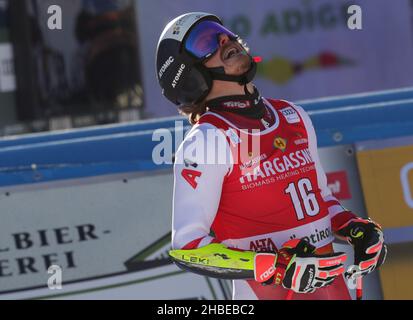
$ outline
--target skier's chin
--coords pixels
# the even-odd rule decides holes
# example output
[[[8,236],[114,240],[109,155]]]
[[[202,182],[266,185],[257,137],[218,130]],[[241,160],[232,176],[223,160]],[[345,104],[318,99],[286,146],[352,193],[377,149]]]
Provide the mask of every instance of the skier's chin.
[[[225,64],[230,71],[228,74],[236,75],[240,75],[248,71],[251,66],[251,60],[248,54],[240,54],[237,56],[232,58],[225,62]]]

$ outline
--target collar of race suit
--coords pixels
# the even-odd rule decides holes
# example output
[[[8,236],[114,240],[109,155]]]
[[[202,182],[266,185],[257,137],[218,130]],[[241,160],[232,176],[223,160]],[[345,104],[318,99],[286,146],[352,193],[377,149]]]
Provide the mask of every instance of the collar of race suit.
[[[206,106],[213,111],[222,111],[235,113],[246,117],[256,119],[260,119],[264,117],[266,109],[263,100],[255,86],[252,94],[248,91],[246,86],[244,86],[245,95],[235,95],[225,96],[209,100],[206,102]]]

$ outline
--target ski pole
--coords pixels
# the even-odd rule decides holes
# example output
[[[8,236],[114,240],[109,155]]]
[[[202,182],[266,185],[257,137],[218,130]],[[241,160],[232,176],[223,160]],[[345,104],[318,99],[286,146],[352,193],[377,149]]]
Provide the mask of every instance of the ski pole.
[[[358,276],[356,280],[356,299],[358,300],[362,300],[363,294],[363,293],[362,276]]]
[[[348,279],[352,279],[356,281],[356,299],[358,300],[362,300],[363,294],[363,287],[362,276],[359,272],[359,270],[358,266],[354,265],[351,265],[347,270],[345,273],[345,277]]]

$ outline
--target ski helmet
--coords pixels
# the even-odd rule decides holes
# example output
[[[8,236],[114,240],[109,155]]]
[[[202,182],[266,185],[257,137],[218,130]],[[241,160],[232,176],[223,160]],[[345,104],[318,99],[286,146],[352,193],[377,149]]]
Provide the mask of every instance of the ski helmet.
[[[193,104],[203,100],[208,94],[212,87],[213,79],[237,82],[244,86],[252,80],[256,72],[256,64],[250,55],[251,66],[244,74],[237,76],[225,74],[224,67],[212,68],[208,68],[203,65],[204,61],[215,53],[219,47],[218,38],[216,35],[224,33],[232,40],[237,40],[245,47],[239,37],[224,27],[220,18],[212,14],[200,12],[190,12],[177,17],[167,24],[161,35],[157,46],[156,57],[156,61],[157,79],[162,89],[162,93],[165,97],[176,105],[189,104]]]

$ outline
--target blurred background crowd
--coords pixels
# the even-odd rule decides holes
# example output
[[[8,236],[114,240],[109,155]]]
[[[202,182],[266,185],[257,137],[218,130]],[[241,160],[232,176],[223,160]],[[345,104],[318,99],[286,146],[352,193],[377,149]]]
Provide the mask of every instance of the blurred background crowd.
[[[403,0],[390,4],[386,0],[370,1],[327,0],[259,1],[228,1],[104,0],[0,0],[0,136],[72,128],[174,115],[177,111],[162,97],[155,77],[154,56],[158,38],[163,28],[171,18],[188,11],[208,11],[221,16],[226,25],[246,41],[254,54],[263,57],[255,82],[264,95],[296,101],[304,99],[402,87],[413,84],[413,1]],[[362,30],[349,30],[347,23],[350,15],[347,11],[350,4],[360,4],[363,10]],[[47,22],[51,15],[47,9],[52,5],[59,5],[62,11],[62,29],[49,29]]]

